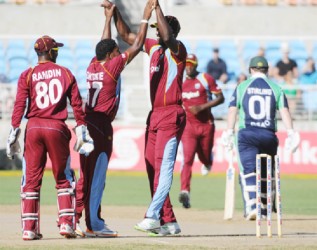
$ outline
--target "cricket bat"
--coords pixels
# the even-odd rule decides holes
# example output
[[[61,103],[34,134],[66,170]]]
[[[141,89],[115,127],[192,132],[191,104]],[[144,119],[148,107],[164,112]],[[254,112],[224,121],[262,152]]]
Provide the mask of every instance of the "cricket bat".
[[[224,216],[224,220],[230,220],[233,218],[233,214],[235,206],[235,169],[233,165],[233,150],[229,150],[229,165],[226,172],[226,184],[225,197]]]

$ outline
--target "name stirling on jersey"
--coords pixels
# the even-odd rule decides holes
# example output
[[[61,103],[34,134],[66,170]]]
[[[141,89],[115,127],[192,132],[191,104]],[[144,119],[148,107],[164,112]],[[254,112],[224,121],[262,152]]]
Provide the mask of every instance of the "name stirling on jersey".
[[[271,97],[272,93],[272,89],[268,89],[252,88],[248,88],[247,91],[249,95],[270,95]]]
[[[32,80],[35,81],[40,81],[46,79],[50,79],[54,77],[61,77],[62,73],[61,74],[61,69],[54,69],[52,70],[42,71],[37,73],[33,73],[32,76]]]
[[[250,122],[251,127],[252,126],[257,127],[267,128],[271,126],[271,121],[270,112],[267,105],[270,105],[271,97],[273,93],[272,89],[270,89],[254,88],[251,87],[247,89],[247,94],[251,96],[253,96],[249,98],[249,105],[253,107],[249,108],[250,115],[252,118]],[[258,104],[260,109],[256,112],[255,105]],[[262,96],[266,96],[267,97],[262,97]]]

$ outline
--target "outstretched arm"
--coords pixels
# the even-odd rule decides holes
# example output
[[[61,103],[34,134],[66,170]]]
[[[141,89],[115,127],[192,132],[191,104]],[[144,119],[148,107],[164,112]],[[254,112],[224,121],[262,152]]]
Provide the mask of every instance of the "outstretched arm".
[[[107,7],[103,6],[104,8],[104,13],[106,18],[104,27],[101,39],[110,39],[111,37],[111,19],[113,15],[115,7],[115,5],[110,6],[112,7]]]
[[[153,0],[148,0],[144,9],[143,18],[141,21],[141,26],[140,24],[139,32],[137,33],[133,43],[126,51],[129,55],[128,63],[139,53],[142,48],[143,45],[146,37],[148,26],[148,20],[150,19],[153,8]]]
[[[134,41],[136,38],[136,34],[132,33],[130,28],[123,19],[119,10],[116,6],[113,14],[116,27],[119,34],[123,41],[124,41],[130,45],[132,45]],[[108,1],[109,0],[104,0],[103,4],[101,5],[102,7],[109,8],[114,5],[114,4]]]
[[[158,0],[155,0],[155,10],[157,19],[158,27],[161,38],[166,45],[172,52],[177,53],[178,53],[178,42],[175,37],[171,28],[166,21],[164,15],[160,6]]]

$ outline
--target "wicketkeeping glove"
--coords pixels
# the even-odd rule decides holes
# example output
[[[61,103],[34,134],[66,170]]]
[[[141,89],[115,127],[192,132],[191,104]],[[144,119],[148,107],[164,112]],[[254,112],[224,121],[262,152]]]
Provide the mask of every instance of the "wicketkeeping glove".
[[[300,141],[300,137],[299,133],[291,129],[287,131],[287,135],[288,135],[286,139],[285,140],[285,147],[286,151],[288,151],[292,153],[294,153],[297,149],[299,145]]]
[[[87,128],[87,126],[83,125],[79,125],[81,126],[77,126],[74,130],[77,138],[76,142],[74,146],[74,150],[80,154],[85,154],[83,155],[88,156],[94,149],[94,143],[92,138],[90,137],[89,132]]]
[[[21,152],[20,144],[19,143],[18,139],[20,135],[21,131],[20,128],[15,128],[15,130],[12,126],[10,132],[7,142],[6,147],[6,153],[8,158],[12,160],[13,158],[14,160],[14,155]]]
[[[221,137],[221,141],[224,147],[225,146],[228,150],[232,150],[234,145],[234,133],[233,129],[229,129],[224,131],[223,132]]]

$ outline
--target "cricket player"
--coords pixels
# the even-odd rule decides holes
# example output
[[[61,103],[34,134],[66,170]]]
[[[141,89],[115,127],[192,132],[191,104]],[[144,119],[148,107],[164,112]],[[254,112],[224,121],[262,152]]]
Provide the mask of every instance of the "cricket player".
[[[299,133],[294,131],[291,115],[289,111],[287,99],[280,86],[269,80],[267,76],[269,67],[266,59],[261,56],[257,56],[251,59],[249,66],[250,78],[244,81],[237,86],[232,96],[229,107],[227,126],[227,130],[223,132],[222,137],[223,144],[232,149],[234,138],[234,131],[237,114],[239,116],[238,132],[236,140],[239,166],[240,170],[240,183],[242,191],[244,206],[244,215],[247,220],[255,220],[256,216],[256,154],[269,154],[273,159],[276,154],[279,143],[276,133],[277,129],[277,119],[276,114],[279,109],[282,120],[286,128],[288,136],[285,142],[286,151],[295,152],[299,144],[300,140]],[[262,214],[267,215],[266,204],[266,182],[262,187],[262,202],[264,206]],[[263,173],[265,170],[265,164],[261,164]],[[273,165],[272,171],[275,169]]]
[[[68,238],[76,237],[75,230],[75,178],[70,165],[70,152],[69,145],[72,134],[65,123],[68,115],[67,108],[67,98],[72,107],[77,125],[75,129],[77,140],[74,149],[82,154],[87,155],[94,149],[93,142],[88,132],[82,108],[82,101],[75,78],[69,69],[56,64],[59,49],[63,44],[57,42],[49,36],[42,36],[35,41],[34,48],[38,58],[38,64],[24,71],[19,78],[15,103],[11,122],[12,128],[7,143],[7,156],[12,159],[20,150],[18,139],[21,131],[20,126],[23,115],[28,119],[25,134],[25,139],[23,158],[23,174],[21,184],[21,206],[22,236],[23,240],[35,240],[43,238],[40,232],[40,191],[48,154],[52,163],[52,169],[58,196],[57,202],[58,206],[58,219],[59,233]]]
[[[178,146],[186,123],[185,112],[182,106],[182,98],[181,100],[183,74],[185,67],[187,52],[183,43],[176,38],[181,28],[179,22],[175,16],[164,16],[158,1],[154,0],[153,8],[155,9],[157,23],[151,24],[151,27],[156,29],[157,39],[146,39],[143,50],[150,56],[150,66],[149,70],[150,80],[150,95],[152,107],[147,119],[147,124],[145,136],[145,159],[152,200],[145,214],[145,218],[139,223],[135,224],[135,229],[148,233],[153,236],[162,236],[179,234],[181,230],[177,222],[170,199],[169,193],[172,183],[174,167]],[[117,10],[114,16],[117,29],[123,40],[129,44],[133,43],[135,35],[126,24]],[[141,20],[141,22],[145,22],[149,20]]]
[[[202,175],[207,175],[211,169],[213,161],[212,152],[215,129],[214,118],[211,111],[211,108],[221,104],[224,102],[224,97],[221,90],[216,83],[213,77],[206,73],[201,73],[197,71],[198,61],[196,55],[192,54],[188,54],[186,61],[186,78],[183,84],[182,97],[183,103],[186,113],[186,126],[181,140],[182,144],[182,149],[183,161],[181,167],[181,191],[179,196],[179,200],[182,204],[184,208],[190,208],[190,185],[192,173],[192,167],[195,155],[197,153],[200,161],[202,162],[201,171]]]
[[[114,12],[117,7],[106,0],[103,4],[106,19],[101,41],[96,46],[96,55],[92,60],[87,69],[88,97],[85,109],[86,116],[85,118],[88,125],[88,128],[95,143],[95,150],[87,157],[80,157],[81,173],[77,187],[77,221],[78,223],[84,208],[85,210],[85,219],[87,228],[84,232],[78,224],[76,232],[79,236],[94,237],[115,237],[119,234],[107,226],[101,216],[101,202],[104,188],[106,184],[107,170],[112,152],[113,142],[113,131],[112,122],[116,116],[120,101],[121,81],[120,74],[124,69],[140,51],[144,43],[147,32],[148,22],[141,22],[140,27],[133,44],[123,53],[120,52],[117,44],[111,37],[111,20]],[[152,12],[152,0],[149,0],[144,7],[143,20],[149,20]]]

